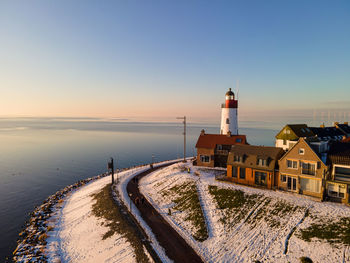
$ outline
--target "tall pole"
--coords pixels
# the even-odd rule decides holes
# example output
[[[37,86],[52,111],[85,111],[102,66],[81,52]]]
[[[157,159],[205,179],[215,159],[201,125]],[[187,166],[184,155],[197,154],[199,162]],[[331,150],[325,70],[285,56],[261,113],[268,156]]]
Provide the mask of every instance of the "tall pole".
[[[182,117],[177,117],[177,119],[183,119],[184,129],[183,136],[184,134],[184,162],[186,162],[186,116]]]
[[[114,183],[114,164],[112,156],[111,159],[111,164],[112,178],[112,186]]]

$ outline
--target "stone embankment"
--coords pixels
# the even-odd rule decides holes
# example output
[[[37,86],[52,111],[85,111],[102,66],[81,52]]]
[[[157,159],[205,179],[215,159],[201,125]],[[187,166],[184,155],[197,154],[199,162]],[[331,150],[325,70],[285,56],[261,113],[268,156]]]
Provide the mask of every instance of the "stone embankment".
[[[70,192],[90,182],[101,178],[108,175],[106,174],[102,174],[97,176],[82,180],[79,181],[72,185],[68,186],[63,189],[58,191],[53,195],[49,196],[43,203],[43,204],[35,208],[35,210],[29,215],[31,216],[28,222],[24,225],[24,230],[19,233],[19,237],[17,241],[17,247],[13,253],[13,262],[46,262],[47,259],[44,253],[45,249],[47,234],[52,228],[51,226],[48,226],[48,221],[54,211],[55,207],[59,204],[63,202],[63,198]]]

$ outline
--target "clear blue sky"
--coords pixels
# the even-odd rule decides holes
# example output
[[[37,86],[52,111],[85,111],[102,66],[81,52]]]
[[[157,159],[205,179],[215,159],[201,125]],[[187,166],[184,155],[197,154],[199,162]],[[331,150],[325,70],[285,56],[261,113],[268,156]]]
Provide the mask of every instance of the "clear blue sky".
[[[236,88],[236,82],[239,78],[239,110],[241,119],[245,117],[263,116],[267,118],[272,114],[298,112],[306,110],[339,108],[350,113],[350,1],[91,1],[3,1],[0,6],[0,115],[13,116],[66,116],[166,118],[185,114],[193,118],[214,119],[220,115],[220,104],[228,87]]]

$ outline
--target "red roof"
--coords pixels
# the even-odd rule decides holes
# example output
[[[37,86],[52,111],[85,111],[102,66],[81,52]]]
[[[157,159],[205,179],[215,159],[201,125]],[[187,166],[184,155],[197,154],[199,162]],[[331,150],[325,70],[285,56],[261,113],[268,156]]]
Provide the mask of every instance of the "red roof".
[[[218,145],[228,145],[243,144],[247,144],[245,135],[235,135],[227,136],[229,135],[211,134],[201,134],[199,137],[195,147],[198,148],[204,148],[213,149]]]

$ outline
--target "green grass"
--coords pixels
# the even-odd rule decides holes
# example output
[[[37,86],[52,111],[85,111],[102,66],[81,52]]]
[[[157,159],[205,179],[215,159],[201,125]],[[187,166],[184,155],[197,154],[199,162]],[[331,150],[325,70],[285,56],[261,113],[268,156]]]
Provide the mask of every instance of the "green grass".
[[[204,217],[201,207],[197,191],[196,184],[191,181],[185,183],[176,185],[167,190],[162,191],[161,194],[163,197],[167,196],[171,197],[172,202],[175,204],[172,208],[172,210],[184,212],[188,214],[185,219],[185,221],[191,221],[194,226],[195,226],[196,230],[193,236],[197,241],[203,241],[208,238],[208,234]]]
[[[137,262],[150,262],[147,255],[145,254],[142,243],[135,230],[125,219],[114,202],[111,190],[111,184],[108,184],[98,193],[92,195],[93,199],[95,202],[92,206],[92,211],[95,216],[99,218],[103,218],[105,221],[100,224],[110,228],[102,237],[102,241],[103,240],[110,238],[117,233],[123,237],[126,238],[133,248],[135,253]]]
[[[255,194],[249,195],[240,190],[236,190],[230,189],[220,188],[216,186],[211,186],[211,184],[208,188],[209,192],[213,197],[216,202],[219,209],[222,209],[223,215],[220,221],[225,224],[227,223],[231,226],[239,222],[248,215],[248,212],[252,209],[255,204],[261,200],[262,196]]]
[[[313,223],[305,229],[300,229],[300,237],[304,240],[310,242],[312,238],[317,238],[325,240],[331,243],[341,243],[346,245],[350,245],[350,217],[343,217],[335,222],[331,221],[324,221],[319,220],[318,222]]]

